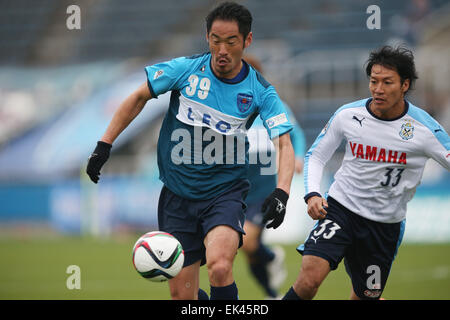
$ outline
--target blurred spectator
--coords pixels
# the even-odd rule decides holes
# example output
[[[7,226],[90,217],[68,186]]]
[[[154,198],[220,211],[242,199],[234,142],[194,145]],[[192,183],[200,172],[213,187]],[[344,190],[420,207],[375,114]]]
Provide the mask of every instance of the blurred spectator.
[[[16,91],[2,92],[2,99],[0,99],[0,144],[2,144],[20,132],[23,127],[33,122],[35,105],[32,95],[26,91],[18,90],[14,90]]]

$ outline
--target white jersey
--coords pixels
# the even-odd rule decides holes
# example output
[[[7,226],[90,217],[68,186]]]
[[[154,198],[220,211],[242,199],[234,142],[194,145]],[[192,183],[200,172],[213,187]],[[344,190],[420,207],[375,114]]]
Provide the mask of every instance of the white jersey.
[[[312,193],[320,193],[320,184],[324,167],[344,138],[346,142],[344,159],[340,168],[336,173],[328,194],[352,212],[371,220],[386,223],[394,223],[402,221],[406,215],[406,205],[414,195],[416,188],[420,183],[426,161],[431,157],[450,171],[450,138],[443,128],[426,112],[408,102],[404,114],[393,120],[383,120],[375,116],[368,107],[372,99],[364,99],[343,106],[336,111],[315,141],[305,157],[305,185],[306,197]]]

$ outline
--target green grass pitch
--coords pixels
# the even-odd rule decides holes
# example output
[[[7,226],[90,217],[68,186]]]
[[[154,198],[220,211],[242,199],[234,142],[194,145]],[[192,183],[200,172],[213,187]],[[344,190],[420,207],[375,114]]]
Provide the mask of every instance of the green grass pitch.
[[[167,283],[152,283],[140,277],[133,267],[131,260],[131,249],[138,235],[114,237],[101,240],[97,239],[59,236],[44,239],[33,237],[22,239],[7,237],[0,238],[0,299],[143,299],[170,299]],[[450,299],[450,244],[403,244],[393,265],[386,289],[382,295],[387,299]],[[250,276],[243,252],[238,252],[233,272],[238,286],[240,299],[245,300],[258,300],[266,297]],[[350,283],[342,262],[338,269],[330,274],[319,290],[316,299],[348,299],[350,292]],[[286,252],[286,260],[288,271],[288,277],[281,291],[285,293],[297,276],[302,257],[295,250],[296,244],[283,245]],[[69,276],[66,272],[69,265],[78,265],[81,271],[81,288],[69,290],[65,284]],[[206,268],[202,267],[200,285],[205,291],[209,292]]]

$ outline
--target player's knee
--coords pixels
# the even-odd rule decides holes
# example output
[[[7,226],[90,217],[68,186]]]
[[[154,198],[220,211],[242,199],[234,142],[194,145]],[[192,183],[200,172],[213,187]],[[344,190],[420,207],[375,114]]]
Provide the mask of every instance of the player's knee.
[[[314,264],[310,263],[303,263],[299,276],[294,284],[294,288],[297,293],[300,293],[300,296],[305,299],[312,299],[317,292],[324,278],[322,273],[318,272],[317,268]]]
[[[214,283],[219,284],[226,282],[229,278],[231,273],[232,273],[232,262],[227,259],[223,258],[219,259],[217,259],[208,263],[207,265],[209,277]]]
[[[297,293],[302,299],[312,299],[316,294],[320,286],[321,282],[321,281],[303,274],[301,274],[294,284],[294,289]]]

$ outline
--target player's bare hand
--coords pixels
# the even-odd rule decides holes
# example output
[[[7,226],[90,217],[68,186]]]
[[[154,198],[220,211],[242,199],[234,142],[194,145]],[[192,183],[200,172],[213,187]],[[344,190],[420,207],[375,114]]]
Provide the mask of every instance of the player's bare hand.
[[[326,200],[326,199],[323,198],[318,196],[314,196],[307,200],[308,207],[307,211],[310,217],[314,220],[319,220],[324,219],[327,213],[326,209],[328,208],[328,204]]]

